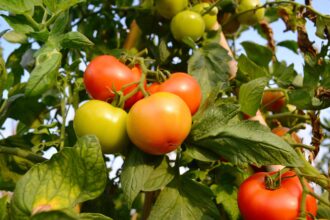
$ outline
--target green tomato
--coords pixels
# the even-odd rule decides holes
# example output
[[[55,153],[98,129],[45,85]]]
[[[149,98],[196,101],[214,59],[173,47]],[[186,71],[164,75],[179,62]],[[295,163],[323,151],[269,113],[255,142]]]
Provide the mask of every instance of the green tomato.
[[[202,17],[199,13],[189,10],[185,10],[181,12],[180,12],[176,15],[175,15],[171,21],[170,27],[172,35],[177,41],[181,41],[185,38],[190,37],[193,41],[197,41],[203,34],[205,30],[205,25],[204,21]]]
[[[203,15],[206,10],[210,7],[210,4],[205,2],[204,3],[200,3],[193,6],[192,9],[194,11],[201,14],[203,19],[205,23],[205,29],[208,30],[212,30],[217,21],[218,8],[217,7],[213,7],[212,10],[207,13],[208,14]]]
[[[254,11],[250,9],[253,9],[261,5],[259,0],[240,0],[237,8],[236,11],[237,14],[241,13],[248,10],[251,10],[251,11],[245,13],[238,16],[238,21],[242,24],[253,25],[257,23],[263,19],[264,18],[265,10],[264,8],[259,9],[255,11]]]
[[[155,3],[156,9],[159,14],[163,17],[165,18],[170,19],[178,13],[188,7],[188,0],[156,0]]]
[[[77,109],[73,122],[73,125],[75,132],[78,137],[86,135],[95,135],[99,140],[102,148],[102,152],[106,154],[113,153],[119,153],[127,146],[128,142],[128,137],[126,127],[127,113],[122,109],[113,106],[106,102],[98,100],[90,100],[85,103]]]

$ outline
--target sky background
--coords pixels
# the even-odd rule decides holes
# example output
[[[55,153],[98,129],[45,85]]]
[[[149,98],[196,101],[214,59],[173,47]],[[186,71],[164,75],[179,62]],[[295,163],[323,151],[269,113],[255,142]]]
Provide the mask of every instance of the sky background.
[[[296,71],[301,74],[303,71],[303,60],[301,55],[298,55],[287,49],[282,47],[277,47],[276,55],[280,61],[285,60],[289,64],[293,63]],[[282,32],[286,29],[284,24],[281,20],[270,24],[274,32],[274,38],[276,43],[280,42],[284,40],[297,40],[297,34],[292,32]],[[244,41],[253,41],[263,45],[267,44],[266,40],[261,38],[257,32],[251,28],[246,32],[237,40],[236,44],[238,53],[244,52],[240,44],[240,43]],[[312,0],[313,7],[318,11],[324,14],[330,14],[330,0]],[[3,56],[5,60],[6,60],[10,53],[20,45],[6,42],[4,39],[0,38],[0,46],[3,50]],[[314,41],[316,48],[320,48],[322,44],[322,40],[315,36],[315,27],[311,22],[307,22],[307,30],[311,41]],[[4,126],[4,130],[1,131],[2,135],[5,137],[12,134],[15,124],[12,120],[7,120]],[[309,128],[304,131],[302,131],[298,134],[304,139],[304,143],[309,144],[310,142],[310,130]],[[0,32],[10,28],[0,16]],[[330,111],[323,111],[322,117],[330,118]],[[295,2],[304,3],[304,0],[298,0]],[[262,4],[266,0],[261,0]]]

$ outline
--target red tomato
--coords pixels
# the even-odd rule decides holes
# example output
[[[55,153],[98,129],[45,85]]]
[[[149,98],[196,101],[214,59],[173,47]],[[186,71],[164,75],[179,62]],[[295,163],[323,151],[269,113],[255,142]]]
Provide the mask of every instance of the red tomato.
[[[286,99],[284,93],[280,91],[265,91],[262,98],[262,107],[266,109],[267,111],[271,111],[276,113],[281,112],[286,103]]]
[[[202,92],[199,84],[195,78],[190,75],[186,73],[180,72],[176,72],[178,73],[173,73],[165,82],[161,83],[158,87],[155,85],[147,90],[151,93],[160,92],[169,92],[177,95],[184,100],[184,101],[188,106],[190,110],[192,115],[194,115],[197,111],[200,105],[202,98]]]
[[[127,131],[130,139],[138,148],[147,153],[156,155],[160,155],[168,153],[178,148],[189,134],[191,128],[192,118],[189,109],[182,99],[172,93],[164,92],[158,92],[135,103],[129,111],[127,121]]]
[[[95,99],[106,101],[112,100],[115,95],[113,89],[118,92],[125,85],[136,82],[141,78],[138,74],[134,74],[131,69],[122,63],[116,58],[112,56],[106,55],[102,55],[93,59],[87,67],[84,74],[84,81],[87,92]],[[136,87],[136,83],[124,89],[124,94],[128,93]]]
[[[242,215],[245,220],[295,220],[299,215],[301,195],[303,190],[300,181],[294,172],[290,171],[282,174],[281,186],[277,189],[271,190],[266,189],[265,184],[265,176],[273,174],[273,173],[262,172],[252,175],[241,184],[238,194],[238,205]],[[309,195],[307,195],[306,202],[306,211],[314,216],[316,215],[317,207],[316,199]],[[312,220],[309,216],[307,219]]]

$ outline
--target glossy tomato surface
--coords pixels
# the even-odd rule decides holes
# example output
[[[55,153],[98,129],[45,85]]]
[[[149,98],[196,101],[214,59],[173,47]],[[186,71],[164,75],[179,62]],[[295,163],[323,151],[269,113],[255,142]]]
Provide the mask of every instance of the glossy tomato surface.
[[[126,127],[127,113],[122,109],[113,106],[106,102],[98,100],[90,100],[85,103],[78,108],[75,114],[73,122],[74,129],[77,136],[91,135],[95,135],[99,140],[102,148],[102,152],[107,154],[110,153],[117,153],[122,151],[127,145],[129,140],[127,134]]]
[[[261,5],[259,0],[239,0],[238,6],[236,10],[237,14],[241,14],[237,17],[238,19],[238,21],[242,24],[253,25],[260,21],[264,18],[265,10],[266,9],[262,8],[255,10],[251,10]],[[242,13],[246,11],[249,11],[245,13]]]
[[[193,6],[192,9],[192,10],[197,12],[197,13],[201,14],[205,24],[205,29],[208,30],[212,30],[212,29],[217,22],[218,7],[213,7],[208,13],[204,14],[208,9],[211,5],[209,3],[203,2],[204,3],[199,3]]]
[[[163,17],[169,19],[170,19],[174,16],[179,12],[183,10],[188,7],[188,0],[155,0],[155,4],[157,12]]]
[[[264,91],[262,99],[262,104],[261,102],[262,108],[263,108],[268,111],[271,111],[277,113],[281,112],[281,110],[285,107],[286,103],[286,99],[284,93],[280,91],[275,91],[267,90],[269,91]]]
[[[138,148],[147,153],[156,155],[160,155],[168,153],[178,148],[190,132],[192,120],[190,111],[188,107],[182,99],[176,95],[166,92],[158,92],[135,103],[129,111],[127,121],[127,131],[130,139]]]
[[[190,38],[194,41],[196,41],[201,38],[205,30],[205,25],[204,21],[202,17],[199,13],[189,10],[185,10],[181,12],[180,12],[176,15],[175,15],[171,21],[170,26],[171,32],[175,40],[180,41],[181,41],[185,38]]]
[[[85,71],[84,76],[84,82],[86,90],[90,94],[92,98],[104,101],[111,100],[115,95],[114,91],[118,91],[122,89],[123,86],[137,81],[141,78],[138,74],[134,74],[131,69],[122,63],[116,58],[112,56],[106,55],[102,55],[95,58],[90,62]],[[124,94],[126,94],[132,90],[137,86],[135,85],[131,85],[124,89]]]
[[[302,187],[298,178],[294,172],[289,171],[282,175],[281,185],[278,189],[272,190],[266,189],[264,181],[265,181],[265,176],[273,174],[264,172],[257,173],[251,176],[242,183],[239,189],[238,196],[238,205],[244,220],[295,220],[299,215],[300,205],[300,201],[302,193]],[[315,198],[307,194],[306,203],[306,211],[314,216],[316,215],[317,205]]]
[[[161,92],[169,92],[174,94],[177,95],[184,100],[184,101],[188,106],[190,110],[192,115],[194,115],[197,111],[200,105],[202,98],[202,93],[201,88],[197,80],[189,74],[181,72],[177,72],[177,73],[170,74],[172,75],[166,81],[158,85],[153,85],[148,89],[150,93]]]

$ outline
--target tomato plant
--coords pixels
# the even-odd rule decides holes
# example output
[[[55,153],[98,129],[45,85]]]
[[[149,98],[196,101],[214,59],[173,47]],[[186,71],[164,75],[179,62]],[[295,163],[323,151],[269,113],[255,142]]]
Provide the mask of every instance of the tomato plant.
[[[179,96],[179,97],[183,99],[188,106],[190,110],[192,115],[194,115],[197,111],[200,105],[202,98],[202,92],[200,87],[199,84],[196,79],[186,73],[178,72],[179,73],[174,73],[164,82],[160,84],[150,86],[148,90],[151,94],[157,92],[169,92]]]
[[[257,220],[261,219],[276,220],[280,219],[289,220],[297,219],[299,217],[300,203],[303,189],[298,177],[296,176],[294,172],[287,172],[281,175],[280,184],[278,188],[272,189],[268,189],[265,182],[265,176],[275,174],[273,173],[259,172],[246,179],[240,186],[238,194],[238,205],[242,214],[244,219],[249,220]],[[316,216],[317,204],[315,198],[310,195],[306,195],[306,211],[313,216]],[[310,216],[308,219],[312,219]]]
[[[208,9],[211,5],[209,3],[205,2],[204,3],[200,3],[193,6],[192,9],[192,10],[197,12],[201,14],[205,24],[205,30],[212,30],[217,21],[218,8],[217,7],[213,7],[208,13],[204,14]]]
[[[238,16],[238,21],[242,24],[253,25],[260,21],[264,18],[265,9],[263,8],[258,9],[254,11],[253,9],[258,7],[259,5],[260,7],[260,1],[258,0],[240,0],[236,11],[239,15]]]
[[[190,38],[194,41],[196,41],[201,38],[205,30],[205,25],[204,21],[202,17],[199,13],[189,10],[185,10],[175,15],[171,21],[170,28],[171,26],[171,32],[173,36],[177,41],[181,41],[185,38]]]
[[[86,135],[95,135],[99,140],[102,148],[102,152],[106,154],[113,153],[117,153],[122,152],[124,148],[128,146],[128,138],[126,130],[126,126],[127,114],[124,110],[115,107],[103,101],[97,100],[90,100],[85,103],[77,109],[73,122],[73,125],[75,132],[78,137]]]
[[[168,153],[178,148],[182,143],[189,133],[191,126],[191,114],[189,109],[185,102],[177,96],[171,93],[165,92],[158,92],[136,103],[129,111],[127,121],[127,131],[130,139],[136,146],[145,152],[150,154],[159,155]]]
[[[156,0],[155,3],[156,9],[159,14],[165,18],[170,19],[174,16],[179,12],[183,10],[188,7],[188,0]]]

